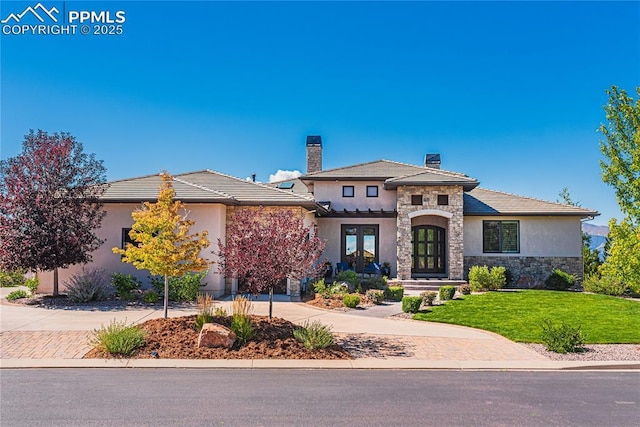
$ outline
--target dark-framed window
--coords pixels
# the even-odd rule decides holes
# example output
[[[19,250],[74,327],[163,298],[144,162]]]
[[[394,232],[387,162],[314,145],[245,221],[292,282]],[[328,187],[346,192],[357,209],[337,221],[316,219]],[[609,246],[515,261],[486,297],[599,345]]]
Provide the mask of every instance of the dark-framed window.
[[[366,196],[369,197],[378,197],[378,186],[374,186],[367,186],[366,189]]]
[[[139,243],[134,241],[129,235],[129,232],[133,229],[131,228],[122,228],[122,234],[121,247],[122,249],[126,249],[127,245],[127,243],[131,243],[133,245],[138,247]]]
[[[439,205],[444,206],[449,205],[449,199],[448,195],[444,194],[446,195],[438,195],[437,198],[437,205]]]
[[[343,186],[342,189],[342,196],[345,197],[354,197],[354,186]]]
[[[411,205],[416,205],[421,206],[423,203],[423,197],[420,193],[420,195],[411,195]]]
[[[378,262],[379,244],[379,224],[349,225],[344,223],[341,227],[341,257],[340,262],[348,264],[348,268],[352,268],[357,272],[361,272],[373,262]]]
[[[519,227],[519,221],[515,220],[506,220],[502,221],[496,220],[483,220],[483,253],[520,253]]]

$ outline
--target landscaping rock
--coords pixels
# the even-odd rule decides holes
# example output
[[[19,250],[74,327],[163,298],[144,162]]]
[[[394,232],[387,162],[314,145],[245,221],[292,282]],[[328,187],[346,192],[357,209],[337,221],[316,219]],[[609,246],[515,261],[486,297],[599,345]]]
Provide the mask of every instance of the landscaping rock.
[[[234,332],[228,328],[219,324],[211,323],[205,323],[199,335],[197,347],[208,347],[213,348],[218,347],[231,348],[236,340],[236,336]]]

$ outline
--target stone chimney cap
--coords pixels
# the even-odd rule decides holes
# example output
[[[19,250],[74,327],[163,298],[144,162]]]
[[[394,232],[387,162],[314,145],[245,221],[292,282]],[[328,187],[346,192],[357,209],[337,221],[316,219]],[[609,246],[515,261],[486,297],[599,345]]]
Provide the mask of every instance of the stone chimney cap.
[[[321,136],[317,135],[318,136],[307,136],[306,143],[307,146],[322,146],[322,140]]]

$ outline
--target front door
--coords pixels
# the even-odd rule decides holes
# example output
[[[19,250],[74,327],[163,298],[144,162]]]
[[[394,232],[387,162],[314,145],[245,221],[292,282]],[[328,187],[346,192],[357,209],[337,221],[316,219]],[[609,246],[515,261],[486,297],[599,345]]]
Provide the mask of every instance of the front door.
[[[441,275],[446,273],[445,265],[446,244],[445,240],[446,230],[441,227],[426,225],[412,227],[412,273],[428,275]]]
[[[357,272],[362,272],[364,267],[369,265],[372,262],[378,262],[378,239],[379,225],[342,225],[341,230],[341,262],[346,262]]]

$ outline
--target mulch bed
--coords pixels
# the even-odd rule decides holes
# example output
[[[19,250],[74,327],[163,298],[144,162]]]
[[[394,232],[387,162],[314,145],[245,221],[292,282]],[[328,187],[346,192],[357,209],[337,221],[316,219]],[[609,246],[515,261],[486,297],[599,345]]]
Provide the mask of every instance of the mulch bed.
[[[336,309],[342,311],[355,310],[344,306],[342,301],[342,297],[334,296],[326,299],[320,294],[316,294],[312,297],[303,298],[303,302],[309,305],[320,308],[329,309]],[[360,308],[364,308],[371,307],[373,304],[364,296],[366,295],[359,294],[361,302],[358,306]]]
[[[353,359],[351,355],[339,345],[335,344],[325,349],[311,350],[304,347],[293,335],[293,331],[299,327],[291,322],[278,318],[273,318],[270,322],[267,316],[251,316],[256,332],[256,336],[244,346],[240,347],[236,344],[232,349],[220,348],[198,348],[197,343],[199,334],[195,329],[195,323],[196,315],[174,318],[149,320],[140,325],[146,333],[145,345],[135,351],[131,358],[156,358],[151,352],[157,352],[159,358],[174,359]],[[83,358],[115,358],[92,348]],[[214,317],[214,322],[229,328],[231,321],[230,317]]]

